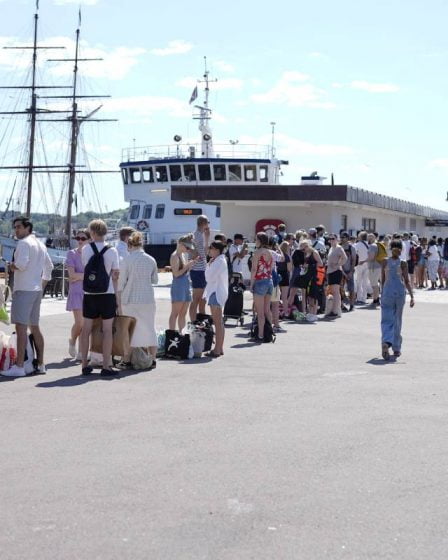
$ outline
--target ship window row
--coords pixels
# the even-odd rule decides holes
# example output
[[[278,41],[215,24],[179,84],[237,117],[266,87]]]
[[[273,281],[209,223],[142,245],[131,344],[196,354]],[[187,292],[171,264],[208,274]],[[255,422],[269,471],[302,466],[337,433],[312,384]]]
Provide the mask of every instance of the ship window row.
[[[268,165],[244,164],[173,164],[154,166],[129,168],[122,168],[123,184],[134,183],[142,183],[192,181],[221,181],[268,182]]]
[[[173,211],[174,215],[179,216],[192,216],[201,215],[203,212],[202,208],[175,208]],[[141,205],[137,204],[133,204],[130,209],[129,220],[138,220],[140,216]],[[153,204],[147,204],[143,206],[141,218],[143,220],[149,220],[152,216]],[[157,219],[163,219],[165,214],[165,204],[157,204],[155,209],[154,218]],[[215,217],[220,218],[221,214],[221,206],[216,206],[215,213]]]

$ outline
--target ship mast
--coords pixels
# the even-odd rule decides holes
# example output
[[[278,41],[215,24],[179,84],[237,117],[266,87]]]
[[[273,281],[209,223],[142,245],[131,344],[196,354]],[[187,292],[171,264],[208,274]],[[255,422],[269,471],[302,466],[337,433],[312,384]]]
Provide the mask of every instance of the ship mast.
[[[30,117],[29,147],[28,162],[27,166],[13,166],[1,167],[0,169],[26,169],[28,174],[27,181],[27,190],[26,213],[27,217],[31,215],[31,205],[33,186],[33,172],[36,167],[34,165],[35,145],[36,127],[37,115],[41,112],[37,107],[37,90],[40,88],[49,88],[53,86],[38,86],[36,83],[37,59],[37,54],[39,49],[63,49],[66,47],[38,46],[37,41],[38,36],[39,4],[39,0],[36,0],[36,12],[34,15],[34,38],[32,46],[12,47],[2,47],[5,49],[14,49],[23,50],[32,49],[32,77],[31,86],[20,86],[4,87],[0,89],[31,89],[31,101],[30,108],[25,111]],[[1,112],[0,114],[19,114],[22,112]],[[61,112],[59,111],[45,111],[46,113],[51,112]]]
[[[218,79],[210,80],[209,75],[209,71],[207,67],[207,58],[204,56],[204,72],[203,79],[197,82],[205,84],[204,93],[205,91],[205,96],[203,106],[195,105],[195,108],[199,109],[199,115],[193,117],[194,119],[199,120],[199,129],[201,133],[201,156],[207,158],[214,157],[214,153],[212,133],[209,123],[211,116],[211,110],[209,107],[209,94],[210,90],[209,86],[210,82],[217,82]]]

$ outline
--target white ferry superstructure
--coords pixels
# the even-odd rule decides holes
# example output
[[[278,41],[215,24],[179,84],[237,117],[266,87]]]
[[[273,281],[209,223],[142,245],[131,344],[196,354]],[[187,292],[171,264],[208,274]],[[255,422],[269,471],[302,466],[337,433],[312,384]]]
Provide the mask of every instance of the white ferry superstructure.
[[[212,132],[210,126],[211,112],[208,101],[210,80],[207,68],[203,80],[199,82],[205,84],[205,97],[203,105],[194,105],[198,112],[193,118],[199,120],[200,144],[183,143],[180,135],[173,136],[174,144],[165,146],[139,147],[123,149],[121,168],[125,199],[129,204],[128,224],[144,233],[147,251],[164,260],[166,256],[165,246],[171,248],[179,236],[195,230],[197,216],[203,214],[209,216],[211,231],[220,231],[220,206],[192,201],[186,204],[171,200],[171,186],[181,184],[196,187],[220,186],[224,191],[228,186],[250,185],[254,187],[279,184],[280,167],[289,162],[276,159],[274,146],[243,145],[234,140],[224,145],[214,145]],[[196,86],[191,99],[195,99]]]

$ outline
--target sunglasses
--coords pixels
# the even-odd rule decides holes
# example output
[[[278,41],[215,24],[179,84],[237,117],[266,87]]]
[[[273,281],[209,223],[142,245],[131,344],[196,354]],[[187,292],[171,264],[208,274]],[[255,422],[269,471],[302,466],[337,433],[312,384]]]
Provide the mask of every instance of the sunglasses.
[[[338,240],[334,237],[329,237],[328,240],[332,241],[333,240]]]
[[[78,241],[85,241],[89,238],[85,237],[76,236],[74,239]]]

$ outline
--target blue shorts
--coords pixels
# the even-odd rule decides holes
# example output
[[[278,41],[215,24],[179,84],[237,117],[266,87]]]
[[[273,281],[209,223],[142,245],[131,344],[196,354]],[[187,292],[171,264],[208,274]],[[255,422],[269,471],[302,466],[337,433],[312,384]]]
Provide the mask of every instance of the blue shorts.
[[[184,274],[178,277],[173,277],[171,289],[171,302],[190,302],[192,299],[191,295],[190,282],[189,278],[187,274]]]
[[[214,292],[209,296],[208,305],[213,306],[220,306],[220,305],[217,300],[216,296],[216,292]]]
[[[205,271],[197,270],[191,270],[190,272],[190,276],[193,289],[204,289],[206,286]]]
[[[272,279],[262,279],[260,280],[255,280],[253,287],[253,294],[261,296],[272,295],[273,291],[273,283]]]

